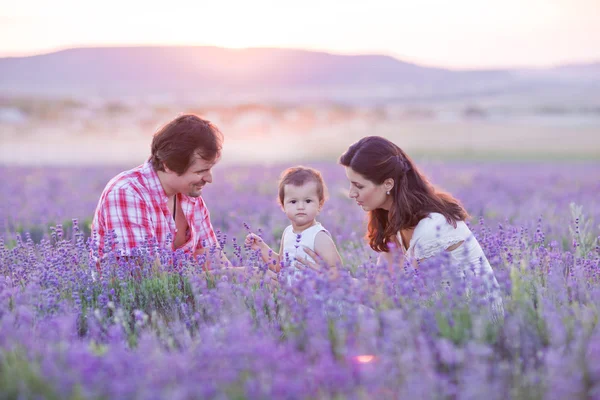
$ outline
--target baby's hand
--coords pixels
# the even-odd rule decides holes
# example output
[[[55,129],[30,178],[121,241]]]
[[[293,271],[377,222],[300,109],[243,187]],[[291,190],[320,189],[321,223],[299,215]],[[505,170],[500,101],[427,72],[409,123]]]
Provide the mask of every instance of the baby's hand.
[[[253,250],[260,250],[265,244],[261,237],[253,233],[249,233],[251,234],[248,234],[245,240],[245,245],[250,247]]]

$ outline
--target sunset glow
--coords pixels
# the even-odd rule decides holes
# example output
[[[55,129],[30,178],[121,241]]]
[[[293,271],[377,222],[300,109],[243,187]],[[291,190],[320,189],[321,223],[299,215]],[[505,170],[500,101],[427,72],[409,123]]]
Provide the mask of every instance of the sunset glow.
[[[288,3],[274,0],[202,2],[183,0],[159,3],[107,0],[98,8],[90,7],[88,3],[71,0],[59,0],[50,3],[39,0],[0,3],[0,37],[12,39],[0,42],[0,56],[36,54],[71,47],[129,45],[206,45],[239,48],[252,47],[275,47],[300,48],[340,53],[381,53],[417,63],[459,68],[551,65],[559,63],[600,60],[600,27],[596,20],[600,7],[598,0],[532,0],[525,2],[514,0],[483,2],[475,0],[403,2],[388,0],[374,0],[367,4],[354,0],[342,3],[311,0],[299,3]]]

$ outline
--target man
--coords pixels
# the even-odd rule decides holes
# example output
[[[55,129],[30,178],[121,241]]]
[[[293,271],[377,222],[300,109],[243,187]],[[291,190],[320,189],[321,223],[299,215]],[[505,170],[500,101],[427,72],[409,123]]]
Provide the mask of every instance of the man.
[[[131,256],[133,248],[143,247],[150,239],[161,247],[175,250],[180,249],[195,256],[202,254],[214,246],[224,266],[232,265],[220,250],[210,219],[209,212],[201,196],[204,186],[213,180],[212,169],[220,159],[223,141],[223,134],[210,122],[194,115],[183,115],[174,119],[156,132],[153,138],[150,158],[142,165],[118,175],[109,181],[102,194],[95,212],[91,229],[97,233],[98,255],[101,259],[109,251],[115,251],[120,256]]]

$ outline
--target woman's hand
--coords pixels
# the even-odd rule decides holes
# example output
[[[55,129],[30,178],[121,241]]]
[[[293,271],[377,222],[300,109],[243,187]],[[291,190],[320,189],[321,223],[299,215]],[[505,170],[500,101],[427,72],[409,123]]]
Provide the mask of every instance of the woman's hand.
[[[342,264],[336,265],[332,265],[326,262],[326,260],[314,251],[310,249],[303,246],[303,249],[312,259],[317,261],[316,263],[311,261],[307,258],[297,258],[298,263],[295,265],[301,269],[304,268],[309,268],[315,271],[326,274],[328,278],[334,280],[338,278],[339,274],[338,267]]]
[[[312,261],[307,258],[296,258],[296,262],[297,261],[304,267],[310,268],[316,271],[321,271],[321,266],[324,262],[322,258],[315,252],[307,247],[303,246],[303,249],[312,259],[317,261],[317,263]]]

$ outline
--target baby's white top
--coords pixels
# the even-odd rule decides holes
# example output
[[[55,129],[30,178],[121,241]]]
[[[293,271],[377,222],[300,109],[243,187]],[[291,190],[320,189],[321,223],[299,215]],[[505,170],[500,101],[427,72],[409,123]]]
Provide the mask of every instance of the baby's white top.
[[[298,258],[305,258],[313,262],[317,262],[303,250],[303,246],[315,251],[315,240],[318,233],[322,231],[329,233],[318,221],[316,224],[306,229],[300,233],[294,233],[292,224],[290,225],[284,230],[281,259],[284,263],[284,268],[290,268],[290,273],[297,275],[301,270],[296,266]]]

